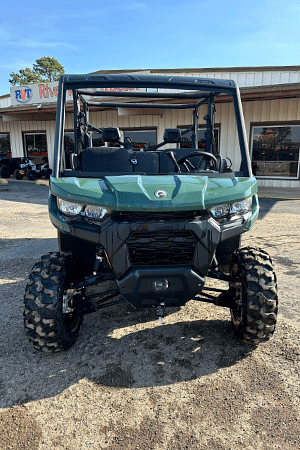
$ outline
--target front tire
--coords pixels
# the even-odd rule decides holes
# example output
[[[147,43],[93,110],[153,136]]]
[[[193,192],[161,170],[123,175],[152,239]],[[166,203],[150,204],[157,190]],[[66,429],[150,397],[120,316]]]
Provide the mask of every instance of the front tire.
[[[48,168],[47,168],[43,170],[45,179],[49,180],[52,173],[52,169]]]
[[[76,313],[76,309],[70,312],[66,306],[66,301],[72,290],[68,289],[72,281],[74,281],[73,268],[73,262],[70,254],[54,252],[43,256],[34,266],[31,273],[25,290],[24,307],[24,323],[27,336],[32,346],[36,349],[45,352],[52,353],[69,349],[76,342],[83,319],[83,316]]]
[[[20,173],[19,169],[16,169],[14,172],[14,176],[16,180],[20,180],[23,179],[24,175]]]
[[[247,247],[236,250],[233,255],[231,263],[230,272],[234,279],[234,283],[231,284],[231,289],[235,293],[236,307],[231,308],[231,317],[234,330],[236,334],[246,342],[250,344],[257,345],[261,342],[269,340],[275,330],[278,308],[278,301],[276,277],[270,256],[263,249]]]

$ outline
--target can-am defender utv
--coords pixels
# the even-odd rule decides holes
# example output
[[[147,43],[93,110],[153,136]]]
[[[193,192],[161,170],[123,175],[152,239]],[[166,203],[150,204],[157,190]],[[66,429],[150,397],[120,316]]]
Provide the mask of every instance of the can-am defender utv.
[[[258,216],[257,182],[252,174],[239,91],[234,81],[185,77],[126,75],[64,75],[60,80],[58,97],[53,172],[50,182],[49,212],[51,221],[58,231],[59,252],[45,255],[34,266],[26,287],[24,312],[26,333],[34,348],[47,352],[54,352],[70,348],[77,338],[84,315],[127,300],[136,308],[155,307],[160,318],[165,307],[181,306],[191,299],[210,302],[230,309],[235,333],[249,343],[255,345],[270,338],[274,331],[277,313],[277,283],[271,260],[266,252],[258,248],[240,248],[241,235],[252,227]],[[162,142],[146,149],[135,149],[127,136],[124,140],[116,123],[117,114],[135,115],[140,108],[149,115],[153,107],[158,128],[168,120],[172,127],[165,129]],[[237,133],[227,145],[219,151],[214,134],[215,102],[220,109],[224,102],[233,105]],[[74,148],[64,149],[64,127],[70,127],[71,102],[66,102],[67,94],[73,97]],[[190,125],[187,129],[177,128],[179,110],[191,111]],[[228,282],[228,289],[206,288],[205,283],[207,277]],[[199,115],[204,114],[205,139],[199,141]],[[93,132],[102,137],[103,146],[93,146]],[[99,115],[108,126],[98,127]],[[104,97],[115,97],[108,102]]]

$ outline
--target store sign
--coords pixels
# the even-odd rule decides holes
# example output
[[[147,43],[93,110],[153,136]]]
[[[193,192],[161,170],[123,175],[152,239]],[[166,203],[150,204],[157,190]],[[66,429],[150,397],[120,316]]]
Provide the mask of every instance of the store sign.
[[[10,88],[10,92],[11,102],[12,106],[15,106],[25,104],[40,104],[45,103],[56,102],[58,95],[58,82],[48,82],[50,83],[29,84],[31,85],[14,86]],[[116,92],[116,96],[118,92],[138,91],[141,92],[145,92],[145,89],[131,88],[103,88],[99,89],[93,88],[91,90]],[[73,99],[72,92],[71,90],[67,90],[66,93],[67,97],[67,101]]]

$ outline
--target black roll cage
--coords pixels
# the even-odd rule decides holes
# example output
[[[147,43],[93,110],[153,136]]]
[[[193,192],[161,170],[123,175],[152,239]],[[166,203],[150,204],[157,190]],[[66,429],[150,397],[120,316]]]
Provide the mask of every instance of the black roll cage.
[[[215,97],[220,94],[231,96],[233,101],[241,155],[241,165],[240,169],[246,177],[252,176],[247,140],[239,90],[234,81],[228,80],[205,79],[190,77],[143,75],[96,75],[64,75],[60,78],[57,105],[56,127],[55,136],[53,177],[60,177],[64,163],[63,141],[65,117],[66,91],[73,90],[75,146],[75,154],[77,153],[80,133],[80,127],[84,127],[84,147],[90,146],[88,130],[101,131],[88,123],[89,107],[106,108],[116,107],[133,108],[189,109],[193,109],[193,126],[182,132],[183,135],[192,130],[192,143],[194,149],[198,147],[198,107],[207,102],[207,113],[204,118],[207,123],[205,135],[206,139],[206,151],[215,154],[213,134],[214,125]],[[188,103],[149,103],[137,102],[133,103],[127,102],[99,102],[86,100],[85,96],[96,97],[108,97],[153,99],[184,100]],[[131,88],[162,89],[177,90],[169,93],[155,92],[131,92]],[[128,89],[128,92],[103,90],[117,88]],[[81,111],[80,101],[83,106],[83,111]],[[184,90],[184,92],[175,92],[178,90]]]

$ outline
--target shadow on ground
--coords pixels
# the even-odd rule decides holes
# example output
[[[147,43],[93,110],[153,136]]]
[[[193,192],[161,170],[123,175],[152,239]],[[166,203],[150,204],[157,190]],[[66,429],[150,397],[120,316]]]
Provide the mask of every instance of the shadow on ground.
[[[0,239],[0,260],[9,260],[17,258],[23,258],[38,259],[41,255],[49,252],[58,250],[58,243],[57,239],[53,238],[38,239],[34,238],[8,239]]]
[[[1,375],[0,380],[0,408],[26,403],[30,401],[55,396],[80,380],[85,378],[98,385],[114,388],[133,388],[169,385],[196,379],[216,372],[223,367],[231,366],[248,355],[252,348],[238,340],[234,336],[229,319],[207,318],[215,307],[195,301],[189,302],[183,309],[169,308],[163,325],[159,325],[155,317],[155,310],[134,310],[132,306],[126,303],[118,307],[114,306],[86,317],[78,340],[70,351],[49,355],[37,352],[28,343],[22,323],[22,300],[20,296],[15,298],[15,307],[6,314],[7,320],[1,327],[2,340],[3,344],[0,350]],[[187,321],[188,314],[192,314],[191,320]],[[11,289],[10,284],[1,287]],[[195,314],[200,317],[195,321]]]
[[[3,186],[0,191],[0,200],[12,201],[13,202],[44,205],[47,205],[48,201],[49,187],[44,185],[37,185],[35,181],[22,180],[18,181],[12,177],[8,179],[8,183]]]

